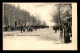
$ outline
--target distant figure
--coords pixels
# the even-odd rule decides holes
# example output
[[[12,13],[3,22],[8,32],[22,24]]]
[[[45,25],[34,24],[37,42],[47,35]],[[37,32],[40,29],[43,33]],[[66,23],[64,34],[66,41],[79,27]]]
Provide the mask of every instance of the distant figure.
[[[29,30],[29,26],[25,27],[27,28],[27,33]]]
[[[11,29],[12,27],[12,31],[14,31],[14,25],[12,25]]]
[[[59,31],[59,26],[57,26],[57,30]]]
[[[19,32],[21,30],[21,26],[19,26]]]
[[[61,30],[63,33],[63,28],[61,24],[60,28],[60,32]]]
[[[57,33],[57,26],[55,26],[55,33]]]
[[[5,30],[6,31],[8,31],[8,27],[6,25]]]
[[[21,24],[21,32],[22,34],[23,27]]]
[[[37,29],[37,26],[34,26],[36,32]]]
[[[25,28],[26,28],[24,25],[23,30],[25,33]]]
[[[29,26],[29,31],[31,31],[32,33],[33,29],[32,26]]]

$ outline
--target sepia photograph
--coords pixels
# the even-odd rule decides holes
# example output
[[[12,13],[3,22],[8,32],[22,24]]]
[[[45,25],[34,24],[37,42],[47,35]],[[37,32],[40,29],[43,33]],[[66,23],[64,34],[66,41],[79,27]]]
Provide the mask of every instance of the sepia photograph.
[[[24,3],[18,2],[14,2],[16,3],[12,2],[11,3],[9,2],[3,2],[2,5],[2,10],[3,8],[2,15],[2,22],[3,36],[2,34],[3,38],[3,50],[77,50],[77,3],[65,2],[39,2],[41,3],[37,2],[39,3],[35,2],[34,3],[22,2]]]

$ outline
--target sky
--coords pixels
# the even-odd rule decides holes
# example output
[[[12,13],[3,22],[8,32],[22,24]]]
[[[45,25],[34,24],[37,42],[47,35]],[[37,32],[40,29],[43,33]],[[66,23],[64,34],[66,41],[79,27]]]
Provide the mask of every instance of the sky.
[[[55,7],[56,3],[7,3],[10,4],[15,5],[15,7],[18,7],[19,4],[21,10],[22,9],[23,9],[31,13],[29,14],[32,15],[36,17],[36,19],[42,20],[41,21],[41,22],[45,21],[45,22],[48,26],[52,26],[56,24],[55,23],[50,21],[54,18],[53,17],[55,14],[57,10],[57,9],[56,5]]]

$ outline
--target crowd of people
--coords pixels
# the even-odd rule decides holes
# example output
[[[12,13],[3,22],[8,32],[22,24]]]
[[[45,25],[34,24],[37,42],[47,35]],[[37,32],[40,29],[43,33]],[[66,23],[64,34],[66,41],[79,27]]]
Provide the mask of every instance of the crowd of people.
[[[32,32],[33,30],[37,31],[35,30],[39,29],[43,28],[41,29],[48,28],[50,27],[48,26],[38,26],[30,25],[26,26],[20,25],[22,26],[16,26],[16,27],[14,26],[10,26],[4,27],[4,31],[21,31],[21,33],[26,31],[27,29],[27,32]]]

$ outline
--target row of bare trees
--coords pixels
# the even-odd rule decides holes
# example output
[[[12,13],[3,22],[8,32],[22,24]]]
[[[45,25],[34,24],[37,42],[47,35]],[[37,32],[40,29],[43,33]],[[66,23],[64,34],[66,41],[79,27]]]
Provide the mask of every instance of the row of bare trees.
[[[64,4],[59,4],[55,5],[59,8],[57,8],[57,11],[53,17],[53,21],[58,25],[63,25],[68,22],[72,25],[72,4],[68,4],[62,3]]]

